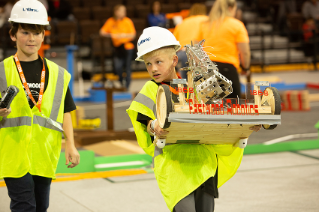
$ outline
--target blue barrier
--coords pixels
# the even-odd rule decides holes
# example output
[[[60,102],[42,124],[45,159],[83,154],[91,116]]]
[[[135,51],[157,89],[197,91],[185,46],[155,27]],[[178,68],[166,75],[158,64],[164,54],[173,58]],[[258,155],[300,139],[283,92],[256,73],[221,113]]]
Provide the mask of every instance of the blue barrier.
[[[73,54],[78,48],[78,46],[74,45],[68,45],[66,46],[67,54],[67,69],[71,76],[71,79],[69,84],[69,88],[72,95],[73,97],[73,88],[74,72],[74,54]]]
[[[297,90],[306,89],[306,83],[300,83],[288,84],[281,82],[279,83],[270,83],[270,86],[273,87],[277,88],[279,91],[290,90]],[[244,93],[246,88],[245,87],[246,85],[242,83],[241,84],[241,92]],[[260,86],[261,90],[263,90],[267,87],[269,86]]]

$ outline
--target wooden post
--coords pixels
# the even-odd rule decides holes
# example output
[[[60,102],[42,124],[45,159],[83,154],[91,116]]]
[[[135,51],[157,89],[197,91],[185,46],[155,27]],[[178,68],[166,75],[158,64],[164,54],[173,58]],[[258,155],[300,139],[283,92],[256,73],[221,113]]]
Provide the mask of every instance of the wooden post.
[[[107,102],[106,103],[107,125],[107,130],[113,131],[114,129],[114,124],[113,107],[113,90],[111,89],[106,89],[106,98]]]
[[[113,92],[116,91],[125,91],[125,88],[113,88],[97,87],[93,87],[92,90],[105,90],[106,94],[106,116],[107,126],[107,130],[112,131],[114,130],[114,122],[113,105]]]

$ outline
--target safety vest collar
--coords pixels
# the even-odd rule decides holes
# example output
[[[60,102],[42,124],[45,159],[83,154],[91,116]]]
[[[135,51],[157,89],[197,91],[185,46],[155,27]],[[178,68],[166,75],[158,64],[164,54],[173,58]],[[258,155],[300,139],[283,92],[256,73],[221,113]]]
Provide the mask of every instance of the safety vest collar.
[[[54,95],[53,103],[51,112],[50,117],[51,119],[56,121],[58,116],[62,99],[63,95],[64,83],[65,78],[64,77],[64,68],[58,66],[58,76],[56,84],[56,89]],[[50,67],[50,66],[47,67],[50,69]],[[49,73],[50,73],[50,71],[49,69]]]
[[[2,96],[4,93],[4,92],[8,86],[7,85],[6,77],[5,73],[5,69],[4,62],[1,62],[0,65],[0,91]]]

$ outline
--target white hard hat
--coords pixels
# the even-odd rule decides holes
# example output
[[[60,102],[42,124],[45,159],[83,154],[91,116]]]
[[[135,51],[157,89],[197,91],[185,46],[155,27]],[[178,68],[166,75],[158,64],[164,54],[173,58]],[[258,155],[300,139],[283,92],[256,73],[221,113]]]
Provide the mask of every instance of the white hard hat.
[[[142,35],[139,37],[137,45],[137,51],[138,49],[136,61],[144,61],[142,56],[154,50],[167,46],[174,46],[175,50],[178,51],[181,47],[180,43],[176,40],[175,36],[168,30],[164,28],[155,26],[153,27],[149,27],[144,29]]]
[[[45,25],[49,25],[47,11],[43,4],[37,0],[20,0],[13,6],[9,20],[9,22],[22,23],[28,24]]]

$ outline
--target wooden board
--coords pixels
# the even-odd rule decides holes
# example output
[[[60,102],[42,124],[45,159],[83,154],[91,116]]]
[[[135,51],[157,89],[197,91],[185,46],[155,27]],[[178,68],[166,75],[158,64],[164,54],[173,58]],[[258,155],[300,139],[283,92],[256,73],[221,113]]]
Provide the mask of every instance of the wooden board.
[[[169,133],[166,138],[166,143],[194,143],[213,144],[234,144],[241,138],[248,138],[253,131],[248,129],[253,125],[227,124],[210,124],[202,123],[204,124],[194,123],[182,123],[172,122],[169,128],[165,129],[169,131]],[[194,139],[194,142],[190,141]],[[185,142],[182,140],[186,140]]]

